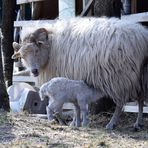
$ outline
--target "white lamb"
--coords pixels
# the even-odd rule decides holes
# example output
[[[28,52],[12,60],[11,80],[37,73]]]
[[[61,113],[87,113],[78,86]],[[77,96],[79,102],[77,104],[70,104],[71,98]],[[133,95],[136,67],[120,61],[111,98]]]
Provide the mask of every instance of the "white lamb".
[[[62,108],[64,103],[69,102],[73,103],[75,107],[75,111],[72,123],[71,122],[71,126],[77,126],[77,127],[81,126],[81,124],[80,113],[82,116],[82,126],[87,126],[88,124],[88,107],[87,107],[89,103],[95,101],[100,98],[104,96],[103,95],[100,91],[90,87],[82,81],[72,80],[71,80],[67,78],[59,77],[57,77],[52,79],[48,82],[43,84],[40,89],[40,96],[42,101],[46,97],[50,98],[49,99],[49,104],[47,108],[47,115],[49,120],[51,120],[55,117],[53,117],[53,113],[57,113],[61,114],[62,112]]]

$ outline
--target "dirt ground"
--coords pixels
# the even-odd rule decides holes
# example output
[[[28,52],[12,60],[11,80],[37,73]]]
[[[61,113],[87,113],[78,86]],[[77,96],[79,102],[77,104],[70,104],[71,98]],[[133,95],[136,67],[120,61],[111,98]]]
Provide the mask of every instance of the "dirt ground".
[[[50,122],[45,119],[41,118],[37,116],[25,113],[16,114],[3,112],[1,110],[0,115],[0,148],[40,148],[148,148],[148,116],[146,115],[144,119],[145,125],[141,131],[135,132],[132,130],[132,126],[136,118],[136,114],[130,113],[123,113],[120,122],[118,126],[115,130],[109,132],[105,130],[105,126],[110,119],[113,113],[106,112],[93,116],[91,116],[90,121],[89,127],[85,128],[79,127],[81,128],[73,128],[66,126],[60,126],[54,122]]]

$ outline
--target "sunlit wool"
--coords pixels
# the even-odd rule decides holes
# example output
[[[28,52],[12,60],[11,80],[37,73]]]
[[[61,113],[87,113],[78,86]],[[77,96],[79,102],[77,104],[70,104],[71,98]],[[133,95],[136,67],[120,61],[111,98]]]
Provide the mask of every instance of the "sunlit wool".
[[[45,30],[47,31],[41,31],[38,35],[36,29],[44,27],[42,24],[40,27],[40,23],[35,27],[31,30],[26,29],[22,30],[22,38],[23,44],[19,51],[21,55],[27,55],[26,59],[23,60],[27,63],[25,67],[29,67],[31,70],[36,68],[39,72],[38,81],[40,86],[45,82],[46,82],[53,77],[57,76],[61,76],[71,78],[69,79],[83,80],[89,85],[99,88],[102,92],[113,99],[117,106],[123,106],[129,98],[139,99],[139,95],[142,90],[142,86],[143,64],[148,55],[148,30],[139,24],[131,21],[125,20],[121,20],[114,18],[109,19],[107,18],[75,18],[68,20],[62,20],[58,21],[53,25],[45,25]],[[32,34],[34,35],[36,40],[42,39],[42,45],[36,45],[29,39]],[[40,49],[36,54],[36,48]]]

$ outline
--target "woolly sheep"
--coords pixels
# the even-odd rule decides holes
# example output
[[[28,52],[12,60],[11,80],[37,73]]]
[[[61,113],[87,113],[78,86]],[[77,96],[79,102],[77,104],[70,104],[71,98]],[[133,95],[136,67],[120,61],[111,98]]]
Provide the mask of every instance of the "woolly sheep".
[[[128,20],[122,20],[114,18],[109,19],[107,18],[81,18],[75,18],[64,20],[58,20],[55,24],[51,25],[50,22],[45,25],[39,23],[36,28],[35,26],[30,29],[23,28],[21,35],[22,42],[21,44],[13,43],[13,45],[15,52],[12,58],[22,57],[26,66],[34,76],[38,76],[39,87],[40,85],[54,77],[67,77],[76,80],[84,80],[89,85],[99,90],[107,96],[113,99],[116,104],[116,108],[113,117],[106,127],[108,129],[112,129],[118,122],[124,104],[130,99],[138,100],[139,104],[139,114],[135,126],[136,127],[142,124],[142,110],[144,95],[143,91],[144,85],[143,83],[146,79],[146,74],[144,74],[144,62],[148,56],[148,30],[139,24]]]

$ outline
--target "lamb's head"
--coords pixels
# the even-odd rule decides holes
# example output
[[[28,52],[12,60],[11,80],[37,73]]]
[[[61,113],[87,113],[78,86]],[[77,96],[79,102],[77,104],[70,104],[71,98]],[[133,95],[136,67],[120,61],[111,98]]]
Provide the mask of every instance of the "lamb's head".
[[[48,97],[46,89],[47,88],[45,84],[44,84],[40,87],[39,94],[41,100],[42,102],[45,98],[49,98]]]
[[[13,42],[14,54],[12,55],[12,59],[22,58],[23,60],[23,62],[26,68],[30,69],[30,70],[34,76],[38,76],[41,69],[42,69],[47,65],[49,56],[49,52],[51,45],[51,41],[50,34],[52,34],[52,33],[43,28],[39,28],[41,29],[38,29],[32,33],[29,34],[22,39],[22,43],[20,44]]]

